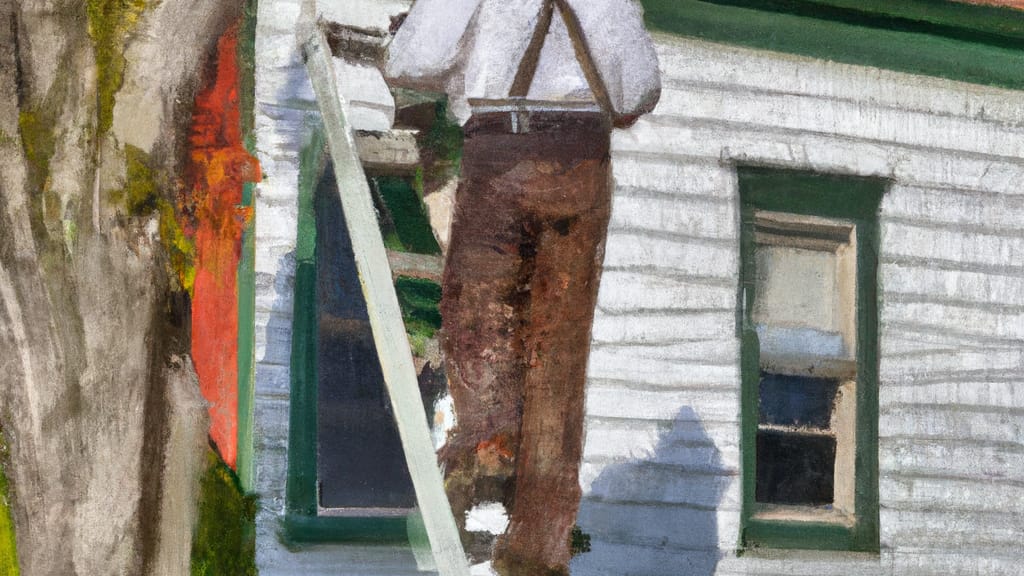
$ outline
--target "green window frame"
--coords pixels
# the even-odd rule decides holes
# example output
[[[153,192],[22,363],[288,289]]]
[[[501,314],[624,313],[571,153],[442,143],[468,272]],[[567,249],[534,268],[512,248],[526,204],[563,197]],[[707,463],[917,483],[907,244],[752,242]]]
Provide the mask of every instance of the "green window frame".
[[[296,256],[292,334],[288,460],[286,491],[286,513],[283,524],[282,540],[292,544],[337,542],[406,543],[410,541],[410,523],[416,523],[415,514],[395,516],[318,516],[317,488],[318,452],[317,400],[318,392],[317,365],[317,280],[315,190],[328,158],[323,127],[316,127],[300,156],[298,229]]]
[[[426,546],[426,532],[418,508],[391,509],[385,514],[374,508],[367,508],[364,515],[321,515],[318,503],[318,332],[318,280],[316,191],[330,158],[322,126],[316,125],[312,130],[308,141],[301,151],[298,196],[298,216],[292,333],[288,463],[286,490],[286,510],[281,537],[288,544],[339,542],[360,542],[380,544],[409,544],[418,549]],[[420,203],[411,202],[402,195],[414,191],[408,188],[379,192],[387,216],[380,230],[395,251],[411,253],[441,254]],[[401,276],[396,279],[396,290],[413,351],[440,328],[439,303],[439,286],[428,280]],[[392,176],[375,178],[394,188],[401,178]]]
[[[879,547],[878,474],[878,290],[879,206],[889,182],[883,179],[830,175],[791,170],[741,166],[737,168],[741,215],[740,327],[741,347],[741,462],[742,472],[741,549],[782,548],[877,552]],[[753,317],[756,277],[755,217],[758,211],[841,220],[854,225],[856,273],[855,301],[856,327],[855,442],[854,471],[854,508],[852,522],[838,522],[821,519],[781,519],[778,515],[768,518],[765,512],[770,505],[756,502],[757,437],[759,418],[759,389],[761,377],[761,348]]]

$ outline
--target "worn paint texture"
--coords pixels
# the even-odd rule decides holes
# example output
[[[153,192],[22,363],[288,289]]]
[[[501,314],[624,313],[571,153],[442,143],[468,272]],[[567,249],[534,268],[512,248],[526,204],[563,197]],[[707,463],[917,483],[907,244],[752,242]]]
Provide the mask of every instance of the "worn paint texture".
[[[1022,445],[1020,376],[1024,338],[1020,321],[1024,292],[1017,255],[1024,207],[1020,195],[1020,92],[656,34],[667,90],[654,114],[612,137],[614,200],[589,364],[586,443],[580,477],[584,492],[578,523],[592,538],[592,550],[573,559],[574,574],[649,574],[738,575],[797,574],[880,576],[1019,573],[1022,520],[1018,483]],[[879,553],[763,550],[745,554],[736,550],[741,527],[740,352],[736,323],[740,246],[738,182],[733,163],[889,179],[880,209],[879,280]]]
[[[460,522],[476,503],[502,501],[510,511],[510,530],[498,540],[495,564],[502,574],[564,574],[570,557],[570,541],[579,495],[577,466],[580,459],[586,359],[606,227],[611,207],[607,120],[599,114],[584,116],[535,113],[529,117],[531,132],[515,134],[508,114],[478,115],[467,124],[462,173],[445,274],[442,313],[447,370],[458,423],[443,451],[450,499]]]
[[[239,100],[239,74],[237,61],[238,25],[227,31],[218,42],[215,72],[206,88],[196,96],[190,140],[191,150],[189,169],[194,185],[183,209],[191,216],[196,254],[192,309],[192,353],[203,394],[208,399],[211,422],[210,435],[227,465],[234,467],[237,453],[238,367],[238,305],[237,274],[241,251],[242,233],[253,212],[241,206],[243,185],[259,179],[259,164],[243,147]]]
[[[85,3],[0,2],[0,216],[0,410],[11,456],[5,465],[20,568],[26,574],[174,573],[174,551],[189,550],[190,534],[174,527],[189,507],[172,493],[192,484],[187,468],[179,475],[165,474],[169,454],[187,456],[196,445],[184,441],[176,452],[170,439],[188,434],[196,415],[185,395],[172,393],[177,381],[194,384],[191,363],[179,360],[188,352],[188,305],[171,263],[164,205],[172,209],[183,177],[188,118],[200,71],[217,39],[238,11],[231,3],[214,0],[167,0],[156,3],[98,1]]]

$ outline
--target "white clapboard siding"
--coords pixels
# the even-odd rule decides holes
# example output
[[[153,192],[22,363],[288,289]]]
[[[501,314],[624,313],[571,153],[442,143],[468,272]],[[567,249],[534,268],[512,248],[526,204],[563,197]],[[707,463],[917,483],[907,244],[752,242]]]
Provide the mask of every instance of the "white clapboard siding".
[[[657,35],[665,89],[657,110],[612,137],[615,198],[591,349],[580,524],[593,538],[593,550],[574,559],[574,574],[695,574],[800,576],[1024,574],[1018,562],[1024,486],[1024,113],[1019,92]],[[736,164],[754,164],[892,180],[881,207],[879,424],[881,555],[767,550],[736,556],[739,513],[739,347],[735,332],[739,262]],[[693,533],[695,523],[713,532],[702,539]]]
[[[639,312],[650,309],[679,310],[695,310],[730,309],[736,306],[737,292],[735,284],[731,279],[682,278],[608,269],[603,273],[600,288],[599,299],[603,310],[612,313],[622,313]],[[644,287],[646,297],[642,301],[636,298],[636,287]]]
[[[1019,237],[1024,233],[1017,215],[1024,211],[1024,196],[1014,196],[1003,194],[987,194],[980,192],[966,192],[954,189],[927,188],[894,184],[883,199],[882,210],[887,217],[963,227],[979,227],[996,232]]]
[[[589,441],[583,457],[589,462],[632,461],[679,467],[690,472],[717,473],[729,474],[739,469],[739,447],[735,445],[730,447],[717,446],[709,441],[697,442],[675,438],[673,433],[660,431],[657,435],[649,434],[645,437],[643,432],[635,429],[614,428],[610,429],[589,429],[587,435]]]
[[[658,52],[666,83],[704,83],[789,92],[811,96],[860,102],[867,101],[878,105],[912,111],[921,111],[1024,126],[1024,110],[1020,106],[1020,92],[928,77],[912,78],[914,89],[908,89],[908,76],[902,73],[834,62],[815,62],[811,72],[806,58],[775,53],[754,51],[728,45],[681,40],[665,34],[657,34],[656,39],[663,48]]]
[[[752,124],[786,130],[797,130],[921,148],[953,149],[957,151],[1000,157],[1019,158],[1024,155],[1024,130],[1008,124],[982,122],[975,119],[880,106],[865,101],[855,102],[811,95],[786,93],[735,86],[705,85],[696,84],[677,89],[670,86],[663,89],[658,111],[669,117],[720,120],[735,124]],[[956,139],[947,138],[951,132],[959,135]]]
[[[735,237],[738,226],[738,218],[734,204],[707,197],[692,197],[670,194],[651,194],[635,188],[617,195],[614,200],[609,228],[613,230],[638,231],[673,234],[702,238],[730,240]]]
[[[695,444],[711,444],[721,450],[730,449],[738,449],[739,441],[739,430],[733,420],[721,422],[713,422],[706,419],[699,419],[698,413],[682,410],[674,418],[665,420],[649,419],[642,420],[623,418],[588,416],[586,420],[586,430],[589,438],[591,433],[610,432],[625,433],[630,430],[635,436],[629,444],[624,442],[617,446],[605,447],[609,450],[616,450],[641,448],[645,446],[655,446],[662,438]],[[601,449],[595,445],[594,449]]]
[[[902,576],[986,576],[995,575],[1018,576],[1024,573],[1020,561],[1019,551],[1009,551],[986,549],[973,549],[965,547],[948,548],[932,547],[919,550],[901,550],[893,556],[891,574]]]
[[[887,384],[883,392],[891,386],[899,387],[939,381],[949,383],[954,383],[962,379],[970,380],[980,375],[994,375],[1019,376],[1024,368],[1024,349],[1013,347],[993,347],[983,348],[950,348],[889,355],[885,355],[881,358],[880,379]]]
[[[580,481],[587,493],[587,498],[592,500],[625,503],[633,502],[651,504],[665,503],[685,505],[698,508],[738,511],[740,507],[740,480],[738,474],[711,474],[704,470],[685,467],[651,464],[646,462],[623,462],[604,466],[587,463],[581,468]]]
[[[1019,368],[1011,372],[1005,381],[962,381],[950,382],[948,378],[925,384],[917,383],[907,385],[885,382],[880,391],[880,403],[886,404],[951,405],[956,405],[975,408],[993,408],[1020,409],[1024,404],[1024,379],[1020,375],[1024,369]]]
[[[628,194],[632,188],[684,197],[694,196],[726,202],[734,201],[731,185],[735,177],[729,168],[719,164],[717,157],[699,159],[695,158],[680,158],[678,154],[667,153],[666,155],[617,161],[613,162],[612,171],[617,190],[616,197],[622,194]],[[616,132],[613,137],[617,140],[621,139],[620,132]]]
[[[688,364],[699,364],[707,366],[730,366],[735,368],[739,359],[739,343],[734,337],[720,340],[704,339],[665,344],[635,345],[593,344],[591,348],[591,360],[590,367],[594,366],[596,361],[635,364],[651,360],[665,362],[684,362]]]
[[[571,566],[571,573],[592,576],[658,576],[667,574],[676,575],[695,575],[710,574],[718,560],[719,552],[713,549],[695,550],[687,551],[617,543],[592,537],[592,551],[574,557]]]
[[[880,451],[880,470],[896,472],[904,475],[939,476],[949,473],[954,464],[958,470],[969,471],[972,478],[1008,481],[1012,483],[1024,484],[1024,444],[1017,442],[970,441],[962,439],[939,440],[927,438],[883,438],[880,443],[885,449]]]
[[[968,512],[989,512],[1024,515],[1024,498],[1020,498],[1024,485],[988,480],[968,479],[964,480],[935,477],[918,477],[908,474],[884,475],[880,478],[880,490],[886,494],[887,507],[901,510],[925,512],[934,511],[936,502],[943,502],[942,509],[951,513]]]
[[[935,226],[923,221],[909,223],[905,220],[896,220],[885,218],[882,223],[881,235],[885,253],[890,257],[898,256],[910,259],[956,263],[968,267],[1024,271],[1024,236],[1012,236],[968,230],[955,226]]]
[[[879,423],[879,438],[916,437],[926,439],[982,442],[986,441],[999,442],[1024,438],[1024,419],[1018,414],[995,407],[979,407],[943,404],[900,404],[888,403],[880,406]],[[973,470],[956,466],[948,471],[949,475],[971,476]]]
[[[596,343],[635,344],[652,344],[709,339],[719,340],[735,332],[735,312],[697,312],[691,313],[671,311],[625,315],[614,315],[603,313],[600,309],[595,312],[592,336]]]
[[[663,161],[675,157],[688,161],[698,158],[704,161],[715,160],[774,165],[833,173],[895,178],[903,184],[1021,195],[1024,191],[1020,183],[1024,177],[1024,161],[1005,158],[996,163],[988,156],[922,149],[835,137],[816,133],[737,124],[720,121],[696,120],[656,116],[642,118],[630,129],[613,133],[612,147],[619,158]]]
[[[887,294],[913,294],[932,295],[953,301],[986,304],[997,303],[1006,306],[1014,306],[1024,308],[1024,277],[1015,275],[977,272],[961,270],[937,269],[929,266],[928,261],[916,264],[885,263],[880,266],[880,281]]]
[[[654,232],[626,232],[610,230],[608,235],[605,259],[606,265],[612,268],[623,267],[647,267],[657,269],[664,269],[697,275],[704,275],[716,278],[735,278],[738,273],[738,251],[736,247],[727,245],[720,241]]]
[[[587,392],[587,413],[599,417],[663,420],[675,420],[677,416],[695,411],[701,419],[707,419],[713,421],[735,421],[739,413],[739,390],[726,390],[710,388],[698,388],[667,390],[637,389],[615,384],[592,383]]]
[[[968,307],[945,303],[909,303],[888,301],[883,304],[881,314],[883,322],[899,323],[938,330],[967,337],[985,338],[1018,342],[1024,339],[1024,312],[1008,312],[995,307],[991,308]]]
[[[925,512],[896,510],[883,507],[880,513],[883,537],[892,539],[907,547],[929,548],[936,545],[936,533],[945,534],[960,547],[979,551],[1020,550],[1020,536],[1024,523],[1019,514],[1008,512],[930,510]]]
[[[581,507],[579,521],[593,537],[607,541],[686,550],[703,550],[734,546],[739,520],[739,513],[729,514],[687,505],[624,503],[589,501],[586,507]]]
[[[688,386],[733,388],[738,376],[738,369],[736,365],[709,364],[696,360],[687,361],[676,359],[669,360],[645,359],[633,360],[629,354],[615,354],[596,349],[591,355],[587,375],[594,381],[621,381],[625,382],[642,381],[647,385],[667,388]]]

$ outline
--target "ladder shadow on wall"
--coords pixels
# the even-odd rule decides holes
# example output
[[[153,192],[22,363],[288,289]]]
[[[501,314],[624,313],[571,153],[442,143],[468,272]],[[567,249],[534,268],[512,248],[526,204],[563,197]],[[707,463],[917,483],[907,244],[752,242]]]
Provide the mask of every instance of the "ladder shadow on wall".
[[[592,538],[592,550],[574,557],[572,574],[585,575],[651,576],[662,575],[712,576],[719,560],[718,510],[730,484],[737,481],[735,470],[727,470],[722,462],[721,453],[707,433],[701,420],[690,406],[683,406],[671,422],[662,422],[658,427],[658,438],[653,449],[617,450],[622,454],[606,464],[592,478],[587,471],[599,467],[586,458],[581,477],[584,491],[578,518],[579,527]],[[643,444],[652,423],[633,420],[611,423],[597,422],[588,425],[588,443],[611,438],[636,445]],[[609,453],[610,447],[591,447],[590,452]],[[606,435],[604,431],[613,428],[615,433]]]

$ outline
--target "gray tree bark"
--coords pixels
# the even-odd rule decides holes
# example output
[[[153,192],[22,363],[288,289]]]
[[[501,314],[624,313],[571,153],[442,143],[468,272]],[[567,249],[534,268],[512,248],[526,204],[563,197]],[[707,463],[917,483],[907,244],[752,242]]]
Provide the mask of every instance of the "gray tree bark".
[[[0,0],[0,424],[11,452],[8,467],[20,565],[24,575],[153,574],[169,534],[160,534],[166,441],[174,435],[165,417],[172,398],[167,383],[195,382],[190,362],[171,359],[188,351],[188,303],[174,287],[153,209],[129,211],[115,193],[126,186],[126,145],[144,151],[153,166],[157,195],[171,201],[182,179],[179,173],[197,75],[217,38],[239,12],[238,0],[163,0],[159,2],[24,0]],[[91,35],[87,4],[142,8],[116,37],[115,52],[126,55],[123,82],[116,93],[109,130],[100,120],[104,101],[98,78],[96,39]],[[179,534],[187,551],[191,533]]]

